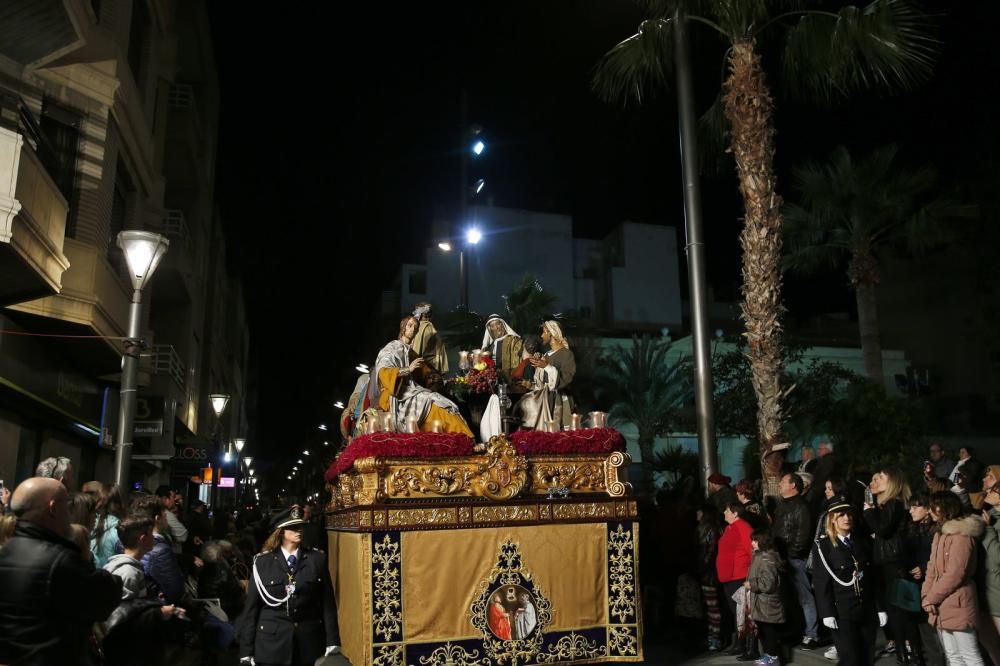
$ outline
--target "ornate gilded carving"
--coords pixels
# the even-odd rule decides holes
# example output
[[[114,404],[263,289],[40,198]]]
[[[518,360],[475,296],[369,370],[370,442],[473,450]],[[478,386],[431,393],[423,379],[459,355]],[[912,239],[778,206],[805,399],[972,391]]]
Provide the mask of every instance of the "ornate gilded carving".
[[[595,641],[587,641],[584,636],[571,632],[570,634],[561,638],[553,644],[548,645],[546,653],[537,655],[537,663],[561,663],[565,661],[571,661],[606,656],[607,652],[606,646],[600,645]]]
[[[387,481],[387,493],[388,497],[403,496],[409,496],[413,493],[441,495],[445,496],[467,491],[472,479],[476,473],[476,468],[472,465],[465,467],[458,466],[421,468],[417,467],[405,467],[392,472]]]
[[[472,495],[485,497],[497,501],[507,500],[518,496],[525,487],[528,479],[527,469],[528,465],[527,460],[524,456],[518,455],[513,445],[501,435],[491,438],[487,448],[486,460],[478,464],[478,475],[471,480],[469,490]]]
[[[388,527],[418,526],[427,525],[441,526],[446,525],[454,525],[457,521],[455,508],[417,508],[415,509],[392,509],[388,511]]]
[[[372,515],[371,511],[364,510],[359,512],[359,518],[358,522],[359,526],[363,528],[370,527],[372,522]]]
[[[552,606],[530,571],[525,568],[518,543],[508,539],[498,545],[497,562],[486,579],[480,583],[480,594],[469,609],[473,626],[481,631],[483,646],[487,656],[499,666],[506,664],[513,666],[531,663],[539,653],[544,642],[544,630],[552,621]],[[519,629],[516,622],[507,622],[505,632],[498,635],[497,630],[504,629],[493,624],[491,620],[491,605],[500,607],[510,614],[514,608],[527,608],[529,604],[533,608],[535,621]]]
[[[474,522],[478,523],[495,522],[511,522],[534,521],[538,519],[536,505],[511,505],[509,506],[476,506],[472,508],[472,514]]]
[[[384,528],[386,525],[386,515],[385,511],[379,510],[373,512],[373,526],[376,528]]]
[[[421,657],[419,661],[422,666],[492,666],[492,660],[479,656],[479,650],[466,651],[463,647],[448,642],[436,649],[428,657]]]
[[[518,455],[514,446],[503,435],[492,438],[476,455],[462,458],[418,459],[361,458],[355,461],[351,470],[338,476],[335,487],[331,487],[332,498],[331,505],[338,509],[361,505],[370,505],[387,499],[480,496],[496,501],[503,501],[529,493],[545,495],[553,488],[567,488],[574,493],[600,493],[615,497],[625,496],[631,492],[631,485],[625,479],[630,459],[627,453],[616,452],[607,456],[592,454],[543,454],[527,457]]]
[[[539,512],[539,520],[546,521],[551,519],[551,504],[540,504],[538,508]]]
[[[609,503],[584,503],[562,504],[554,504],[552,507],[553,517],[559,520],[575,520],[591,518],[600,519],[604,519],[611,518],[613,514],[613,506]]]
[[[471,522],[472,518],[472,511],[471,507],[467,506],[463,506],[458,508],[458,520],[460,524],[466,524]]]
[[[403,645],[380,645],[373,657],[372,666],[405,666],[405,649]]]
[[[630,620],[634,623],[636,616],[635,561],[635,549],[632,530],[627,530],[620,523],[615,530],[608,530],[608,569],[609,591],[608,607],[609,621],[613,618],[621,625]]]
[[[562,463],[532,463],[532,492],[539,493],[554,487],[561,487],[568,488],[572,491],[599,492],[606,492],[605,477],[602,461],[575,464],[570,462]]]
[[[373,636],[382,638],[382,642],[390,642],[402,639],[401,566],[400,544],[398,540],[394,540],[390,534],[386,534],[381,541],[373,542],[371,559],[372,565],[371,575],[372,583],[372,624]]]
[[[631,493],[632,487],[631,483],[625,481],[627,468],[631,463],[631,458],[627,453],[621,452],[613,452],[604,462],[605,487],[609,495],[613,497],[621,497]]]

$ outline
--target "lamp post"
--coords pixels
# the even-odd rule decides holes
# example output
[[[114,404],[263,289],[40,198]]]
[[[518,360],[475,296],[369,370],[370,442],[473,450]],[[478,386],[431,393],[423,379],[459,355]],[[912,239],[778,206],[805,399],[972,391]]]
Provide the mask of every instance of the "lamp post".
[[[241,452],[245,446],[246,440],[245,438],[236,438],[234,441],[234,446],[237,452],[236,473],[234,491],[238,502],[242,500],[242,485],[241,487],[242,476],[240,464],[241,462]]]
[[[210,498],[213,511],[217,509],[216,504],[219,481],[221,473],[221,463],[217,458],[218,450],[218,433],[221,417],[227,406],[230,399],[230,394],[217,393],[209,395],[209,397],[216,419],[213,431],[213,458],[217,464],[213,469],[212,478],[212,486]]]
[[[467,253],[467,247],[476,246],[482,239],[482,232],[474,226],[467,229],[457,243],[459,250],[459,276],[460,298],[460,306],[468,309],[469,305],[468,288],[468,273],[466,253]],[[445,252],[450,252],[453,247],[451,242],[446,241],[438,242],[438,248]]]
[[[169,239],[153,232],[126,230],[118,233],[117,244],[124,252],[133,288],[133,295],[129,311],[128,332],[124,345],[120,394],[119,420],[116,441],[115,468],[115,483],[125,490],[130,482],[130,465],[134,434],[134,423],[139,355],[142,347],[140,332],[142,305],[142,292],[169,247]]]

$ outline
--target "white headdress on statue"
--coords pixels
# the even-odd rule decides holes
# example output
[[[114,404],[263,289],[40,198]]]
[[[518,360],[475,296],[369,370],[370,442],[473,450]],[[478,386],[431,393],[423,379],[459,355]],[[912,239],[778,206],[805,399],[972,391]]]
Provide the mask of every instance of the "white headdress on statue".
[[[554,341],[558,344],[568,349],[569,347],[569,343],[565,338],[559,324],[555,320],[544,321],[543,325],[544,329],[548,331]]]
[[[417,306],[413,312],[413,316],[420,320],[431,311],[431,305],[428,303],[422,303],[417,305]]]
[[[490,330],[490,324],[495,321],[500,321],[505,327],[506,335],[518,336],[518,334],[508,325],[506,321],[496,314],[491,314],[487,320],[484,337],[481,348],[485,350],[490,349],[494,341],[494,339]]]

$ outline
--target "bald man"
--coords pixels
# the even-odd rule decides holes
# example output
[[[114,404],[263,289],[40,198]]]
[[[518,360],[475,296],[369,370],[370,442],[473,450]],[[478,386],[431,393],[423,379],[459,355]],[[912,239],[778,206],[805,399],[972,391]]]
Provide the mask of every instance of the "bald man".
[[[121,596],[121,580],[85,561],[76,545],[70,539],[69,496],[61,481],[37,477],[26,480],[16,488],[11,499],[11,508],[17,519],[14,536],[0,551],[0,648],[0,664],[29,664],[33,666],[80,665],[90,663],[88,639],[92,623],[106,619],[117,606]]]

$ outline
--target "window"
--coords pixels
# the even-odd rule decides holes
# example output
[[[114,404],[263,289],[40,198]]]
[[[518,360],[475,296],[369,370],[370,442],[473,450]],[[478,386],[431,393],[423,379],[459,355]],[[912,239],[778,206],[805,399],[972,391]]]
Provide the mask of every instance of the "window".
[[[129,214],[130,200],[134,190],[131,179],[123,161],[119,158],[117,162],[110,223],[108,245],[108,258],[113,266],[124,266],[124,257],[121,250],[117,245],[117,237],[119,232],[125,229]]]
[[[134,0],[131,19],[128,49],[128,63],[137,86],[141,89],[141,70],[144,59],[144,53],[146,46],[149,26],[151,22],[147,4],[147,0]]]
[[[81,115],[46,98],[43,102],[41,118],[39,125],[41,137],[37,151],[38,157],[68,203],[72,206],[80,132]]]
[[[426,271],[414,271],[409,273],[408,278],[408,294],[426,294],[427,288],[427,278]]]

